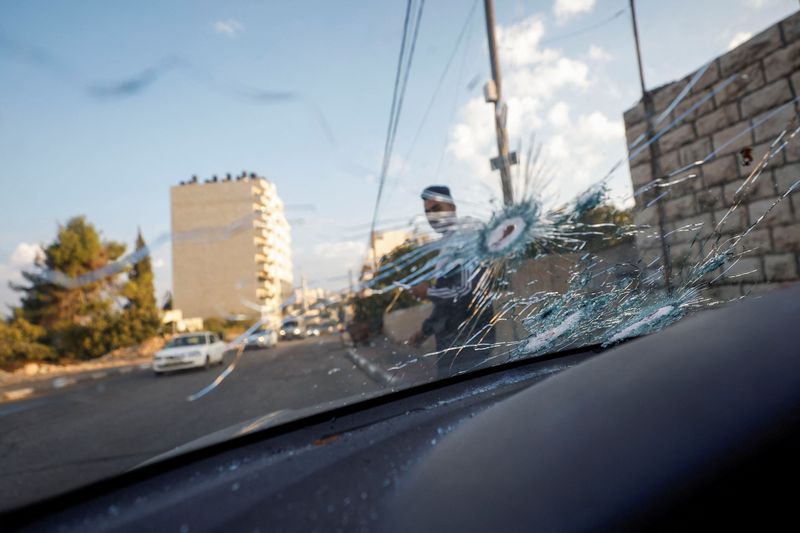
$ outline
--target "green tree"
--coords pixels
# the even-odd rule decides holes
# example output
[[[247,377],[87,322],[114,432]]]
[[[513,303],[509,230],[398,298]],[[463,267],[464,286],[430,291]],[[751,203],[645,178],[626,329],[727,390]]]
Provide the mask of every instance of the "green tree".
[[[123,316],[125,329],[130,342],[137,343],[147,339],[157,334],[160,326],[160,318],[155,296],[154,277],[151,261],[146,244],[140,230],[137,234],[135,254],[141,256],[133,265],[128,273],[128,279],[122,290],[122,296],[127,299]]]
[[[581,237],[588,242],[584,251],[595,251],[628,242],[633,240],[633,236],[630,231],[633,225],[633,219],[630,212],[618,209],[612,205],[605,204],[588,211],[577,221],[581,224],[585,225],[584,229],[588,234]]]
[[[400,288],[382,293],[374,293],[368,296],[357,296],[354,300],[354,323],[359,325],[371,334],[379,333],[383,326],[383,317],[387,310],[396,310],[414,306],[420,303],[411,293]],[[373,285],[375,289],[379,289],[389,287],[397,281],[404,279],[425,264],[435,253],[424,255],[412,262],[401,267],[395,266],[404,258],[416,250],[419,245],[411,242],[407,242],[392,250],[389,254],[382,257],[379,262],[379,271],[386,276]]]
[[[51,361],[56,359],[56,353],[48,346],[40,342],[45,336],[44,328],[32,324],[20,316],[18,311],[15,316],[7,320],[0,321],[0,366],[10,370],[28,361]]]
[[[125,341],[116,301],[119,274],[95,275],[96,270],[106,267],[124,253],[125,245],[112,241],[102,241],[98,231],[81,215],[59,226],[55,240],[43,250],[43,257],[37,259],[34,270],[21,273],[28,284],[11,286],[22,293],[20,316],[33,325],[45,329],[43,341],[51,347],[59,357],[74,358],[95,358],[122,345]]]
[[[578,251],[585,252],[595,252],[627,242],[631,242],[634,238],[631,230],[633,226],[633,219],[629,211],[621,210],[610,204],[602,204],[581,214],[575,221],[570,223],[571,230],[567,232],[567,236],[574,240],[583,241],[583,247]],[[533,258],[541,255],[541,245],[537,243],[530,246],[526,253],[526,257]],[[558,246],[548,252],[557,254],[566,252],[563,246]],[[573,247],[575,243],[570,243],[569,247]]]
[[[168,311],[173,309],[173,297],[171,291],[166,291],[162,299],[161,310]]]

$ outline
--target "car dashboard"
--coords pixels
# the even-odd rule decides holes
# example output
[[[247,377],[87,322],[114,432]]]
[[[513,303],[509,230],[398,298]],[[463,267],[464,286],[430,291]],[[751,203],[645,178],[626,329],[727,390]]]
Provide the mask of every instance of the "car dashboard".
[[[671,529],[745,525],[762,527],[792,517],[791,494],[779,485],[797,478],[800,425],[800,287],[796,286],[761,298],[691,317],[662,332],[603,351],[593,347],[506,365],[407,389],[282,424],[147,465],[110,480],[7,514],[2,522],[25,530],[184,531],[240,530],[259,531],[573,531],[591,529]]]

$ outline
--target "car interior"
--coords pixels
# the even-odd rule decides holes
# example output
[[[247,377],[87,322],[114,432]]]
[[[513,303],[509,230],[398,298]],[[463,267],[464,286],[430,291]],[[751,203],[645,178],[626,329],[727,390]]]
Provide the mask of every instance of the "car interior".
[[[259,430],[239,430],[237,438],[163,459],[99,483],[5,514],[4,526],[32,530],[181,531],[232,530],[271,531],[293,530],[500,531],[662,530],[784,526],[795,520],[792,483],[800,471],[797,452],[800,435],[800,340],[795,326],[800,318],[800,287],[796,286],[710,313],[701,313],[666,330],[607,350],[591,347],[513,363],[410,388]]]

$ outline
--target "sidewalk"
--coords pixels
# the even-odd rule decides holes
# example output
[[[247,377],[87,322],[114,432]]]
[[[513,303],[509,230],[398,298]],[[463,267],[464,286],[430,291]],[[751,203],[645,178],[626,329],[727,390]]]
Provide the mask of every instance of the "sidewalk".
[[[350,360],[376,381],[388,387],[394,387],[429,381],[437,377],[436,356],[425,356],[426,351],[392,342],[387,337],[377,337],[370,340],[368,345],[349,346],[347,350]]]
[[[49,390],[62,388],[82,381],[102,379],[114,375],[151,368],[153,354],[163,346],[166,341],[163,337],[155,337],[136,345],[117,349],[97,359],[58,364],[30,362],[13,372],[0,371],[0,402],[19,400]]]
[[[81,369],[79,365],[68,365],[63,369],[32,376],[17,372],[13,373],[4,372],[0,379],[0,403],[24,399],[38,394],[76,384],[83,381],[104,379],[114,375],[120,375],[130,373],[135,371],[150,370],[152,365],[152,357],[146,357],[135,360],[130,360],[123,362],[113,362],[105,364],[96,364],[88,368]]]

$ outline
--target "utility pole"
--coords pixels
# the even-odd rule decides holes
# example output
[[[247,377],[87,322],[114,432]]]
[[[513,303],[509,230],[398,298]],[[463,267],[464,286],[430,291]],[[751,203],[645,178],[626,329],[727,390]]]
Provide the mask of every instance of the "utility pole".
[[[630,0],[630,7],[640,83],[646,123],[646,137],[649,141],[653,136],[653,117],[655,113],[654,105],[651,93],[646,90],[636,15],[635,6],[635,0]],[[664,223],[665,215],[662,202],[656,202],[662,257],[664,269],[664,281],[667,292],[671,294],[672,290],[671,282],[672,264],[669,247],[666,241],[666,232]],[[657,141],[648,145],[650,160],[650,167],[652,179],[656,179],[662,175],[660,164],[660,147]]]
[[[511,183],[510,166],[517,163],[517,154],[513,152],[509,153],[508,144],[508,136],[506,128],[507,112],[507,107],[502,98],[501,72],[498,57],[496,41],[493,0],[484,0],[487,35],[492,76],[492,80],[485,85],[484,93],[487,103],[494,103],[495,110],[495,126],[499,156],[490,160],[492,170],[500,170],[503,195],[505,205],[511,205],[513,201],[513,191]]]
[[[304,316],[307,310],[307,305],[306,301],[307,287],[306,278],[304,274],[301,274],[301,307]]]
[[[370,241],[371,245],[372,257],[373,277],[377,276],[378,268],[377,246],[376,241],[376,233],[373,228],[370,233]]]

